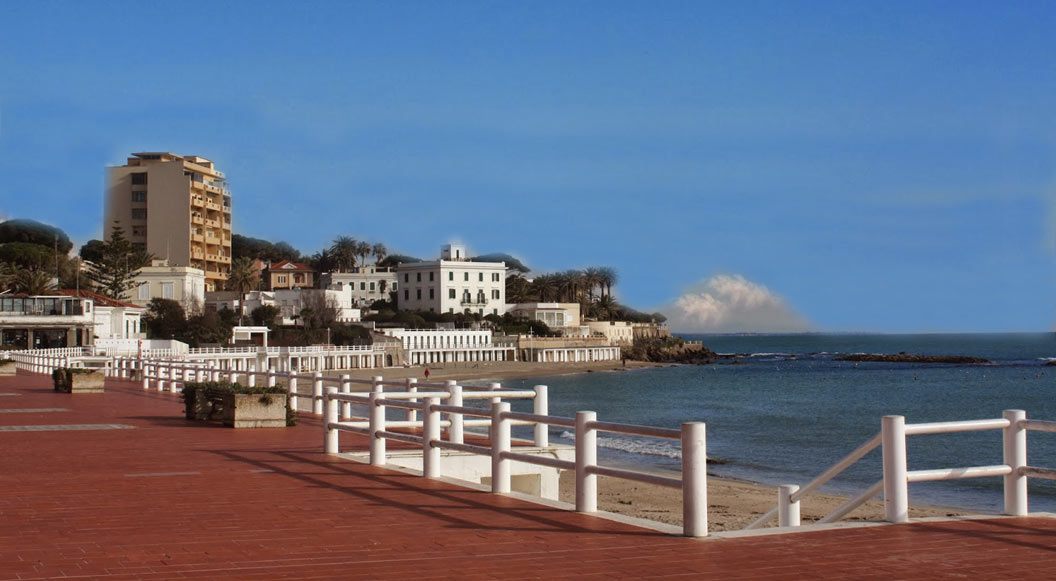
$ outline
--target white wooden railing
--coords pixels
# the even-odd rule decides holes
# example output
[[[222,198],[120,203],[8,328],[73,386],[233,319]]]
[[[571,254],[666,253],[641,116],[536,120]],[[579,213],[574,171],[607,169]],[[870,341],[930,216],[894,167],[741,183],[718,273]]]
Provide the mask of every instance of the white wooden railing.
[[[700,422],[685,423],[677,430],[598,421],[594,411],[581,411],[573,418],[546,415],[545,386],[536,386],[535,391],[462,390],[457,383],[416,385],[434,390],[395,394],[383,392],[383,379],[377,376],[368,395],[351,394],[346,390],[347,378],[343,380],[340,393],[337,387],[326,387],[324,395],[324,451],[329,454],[339,453],[339,432],[346,431],[368,436],[370,443],[370,464],[380,466],[386,463],[386,440],[391,439],[421,446],[423,457],[423,477],[434,478],[440,476],[440,450],[445,449],[491,457],[491,484],[493,493],[509,493],[511,488],[510,461],[522,462],[575,472],[576,511],[587,513],[597,512],[597,477],[601,475],[681,489],[683,497],[683,535],[695,537],[707,536],[707,500],[705,424]],[[598,431],[680,440],[682,445],[682,478],[671,478],[643,472],[599,465],[597,458],[597,435]],[[513,452],[510,428],[514,425],[534,425],[534,445],[546,447],[549,424],[575,429],[575,461],[570,461]],[[462,427],[472,422],[467,417],[484,418],[474,425],[489,425],[489,438],[480,444],[466,444]],[[386,420],[386,407],[393,407],[421,413],[422,422],[391,422]],[[354,403],[368,406],[368,422],[341,421],[345,407]],[[536,413],[513,412],[503,398],[534,397]],[[490,400],[489,409],[466,407],[463,402],[472,399]],[[394,432],[395,427],[420,429],[420,433]],[[441,439],[441,427],[448,427],[448,439]],[[442,422],[440,413],[448,415]]]
[[[976,420],[906,424],[904,416],[894,415],[882,417],[881,431],[802,488],[795,485],[779,486],[777,505],[745,528],[750,529],[760,528],[776,515],[779,527],[800,526],[800,501],[878,447],[882,448],[883,467],[881,479],[858,496],[851,499],[818,521],[819,525],[837,521],[882,492],[884,497],[884,520],[894,523],[909,522],[908,484],[914,482],[936,481],[999,476],[1004,478],[1004,515],[1025,516],[1028,509],[1027,477],[1056,480],[1056,469],[1027,466],[1027,430],[1056,432],[1056,421],[1028,420],[1023,410],[1005,410],[1002,418]],[[906,437],[912,435],[943,434],[984,430],[1003,430],[1003,464],[909,471],[907,465]]]

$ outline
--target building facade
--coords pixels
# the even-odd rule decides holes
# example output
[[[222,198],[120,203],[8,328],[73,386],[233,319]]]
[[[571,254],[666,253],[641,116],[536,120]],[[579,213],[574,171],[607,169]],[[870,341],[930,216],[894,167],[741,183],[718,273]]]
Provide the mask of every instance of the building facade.
[[[187,312],[196,312],[204,306],[206,282],[205,271],[193,267],[169,266],[165,260],[154,260],[151,266],[142,268],[134,280],[136,286],[124,295],[124,299],[134,304],[145,307],[155,298],[171,299],[179,302]]]
[[[631,346],[634,341],[634,333],[632,323],[624,321],[591,321],[586,324],[590,330],[591,334],[603,337],[613,344]]]
[[[554,332],[566,337],[580,337],[589,335],[589,329],[585,329],[581,322],[580,313],[580,303],[520,303],[512,305],[507,305],[509,311],[512,315],[523,318],[543,322]]]
[[[99,340],[120,339],[142,339],[146,337],[141,328],[141,321],[145,308],[128,302],[112,299],[91,291],[81,290],[64,290],[58,292],[65,296],[89,299],[94,304],[92,309],[94,325],[93,336],[93,344]]]
[[[221,290],[230,270],[231,258],[231,195],[226,186],[224,174],[216,169],[212,161],[198,156],[181,156],[165,152],[133,153],[124,166],[109,167],[104,217],[104,236],[108,238],[115,225],[120,226],[129,240],[173,266],[196,268],[204,272],[206,291]]]
[[[309,289],[313,287],[315,271],[305,264],[284,260],[267,266],[262,273],[265,286],[265,290],[294,289]]]
[[[0,295],[0,345],[11,348],[28,349],[44,349],[88,346],[93,344],[96,323],[94,315],[93,300],[85,298],[57,295],[51,296]]]
[[[332,290],[350,289],[353,305],[362,308],[368,307],[376,300],[389,300],[389,292],[398,292],[399,286],[396,270],[390,268],[371,266],[358,268],[353,272],[343,272],[325,273],[320,276],[320,283],[322,287]]]
[[[398,303],[400,310],[415,310],[445,313],[475,313],[484,315],[505,313],[505,282],[507,269],[504,262],[475,262],[468,260],[465,247],[457,245],[444,245],[439,261],[400,264],[396,271],[399,286]]]

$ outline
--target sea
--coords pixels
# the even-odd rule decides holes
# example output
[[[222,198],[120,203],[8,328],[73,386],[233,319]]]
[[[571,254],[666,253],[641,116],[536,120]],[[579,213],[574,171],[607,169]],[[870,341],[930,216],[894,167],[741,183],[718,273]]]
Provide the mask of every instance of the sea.
[[[727,356],[710,365],[683,365],[504,381],[504,388],[526,388],[539,384],[548,384],[550,414],[571,417],[579,410],[596,411],[600,420],[674,428],[687,421],[705,421],[710,473],[769,485],[806,484],[879,431],[883,415],[904,415],[907,423],[999,418],[1006,409],[1025,409],[1028,418],[1056,420],[1056,367],[1044,365],[1056,359],[1056,333],[1033,334],[903,334],[683,335]],[[907,445],[909,470],[1002,464],[1001,431],[909,436]],[[910,484],[910,502],[998,513],[1003,509],[1001,477]],[[662,472],[678,470],[679,447],[676,441],[599,434],[599,460],[604,464]],[[843,362],[836,359],[844,353],[902,353],[930,355],[964,355],[989,359],[987,364],[931,364]],[[821,491],[854,496],[882,478],[880,450],[875,450]],[[1056,469],[1056,433],[1028,432],[1028,465]],[[1056,512],[1056,481],[1030,479],[1030,510]],[[562,427],[551,429],[552,442],[572,443],[574,435]],[[523,402],[513,407],[528,412],[530,406]]]

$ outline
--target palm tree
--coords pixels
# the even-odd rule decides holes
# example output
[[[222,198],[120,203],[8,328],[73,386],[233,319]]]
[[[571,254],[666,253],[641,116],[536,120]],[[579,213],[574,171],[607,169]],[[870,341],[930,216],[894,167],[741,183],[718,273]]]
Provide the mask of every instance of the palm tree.
[[[259,279],[258,274],[251,259],[247,257],[240,257],[233,260],[229,271],[227,282],[227,289],[237,291],[241,297],[247,292],[257,286]]]
[[[534,293],[537,295],[540,302],[546,302],[557,297],[559,291],[558,282],[554,275],[542,275],[536,277],[531,284]]]
[[[613,298],[609,295],[606,295],[599,298],[592,306],[595,316],[599,320],[612,320],[619,306]]]
[[[386,292],[388,285],[388,284],[387,280],[380,280],[378,284],[379,291],[382,296],[384,296]]]
[[[372,246],[372,253],[375,257],[375,264],[380,263],[388,254],[387,248],[381,243],[377,243]]]
[[[340,236],[334,240],[330,250],[334,258],[334,263],[338,271],[343,272],[347,272],[356,266],[356,258],[358,254],[359,242],[354,238],[347,236]]]
[[[371,243],[365,242],[358,242],[356,249],[356,253],[360,258],[359,264],[362,266],[365,265],[367,256],[371,255],[372,249]]]
[[[5,290],[9,288],[18,270],[13,263],[0,262],[0,290]]]
[[[594,302],[594,292],[596,287],[602,287],[600,269],[593,267],[589,267],[582,272],[582,281],[586,289],[590,302]]]
[[[618,282],[618,276],[616,270],[610,267],[602,267],[598,269],[600,278],[600,284],[605,290],[605,296],[611,296],[611,287]]]
[[[32,269],[19,269],[14,275],[9,283],[11,288],[14,292],[23,293],[29,295],[41,295],[53,289],[51,278],[46,272]]]

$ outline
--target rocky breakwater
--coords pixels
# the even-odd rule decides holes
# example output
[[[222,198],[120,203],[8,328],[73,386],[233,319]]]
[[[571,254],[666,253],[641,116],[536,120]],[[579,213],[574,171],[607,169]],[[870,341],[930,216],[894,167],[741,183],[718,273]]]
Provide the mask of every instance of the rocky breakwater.
[[[705,364],[715,363],[717,354],[698,342],[688,342],[678,337],[660,337],[636,340],[632,347],[624,349],[624,355],[627,359],[632,360],[658,363]]]
[[[855,354],[843,355],[833,358],[837,361],[894,363],[927,363],[950,364],[985,364],[991,362],[984,358],[959,355],[920,355],[901,352],[897,354],[865,354],[861,353]]]

